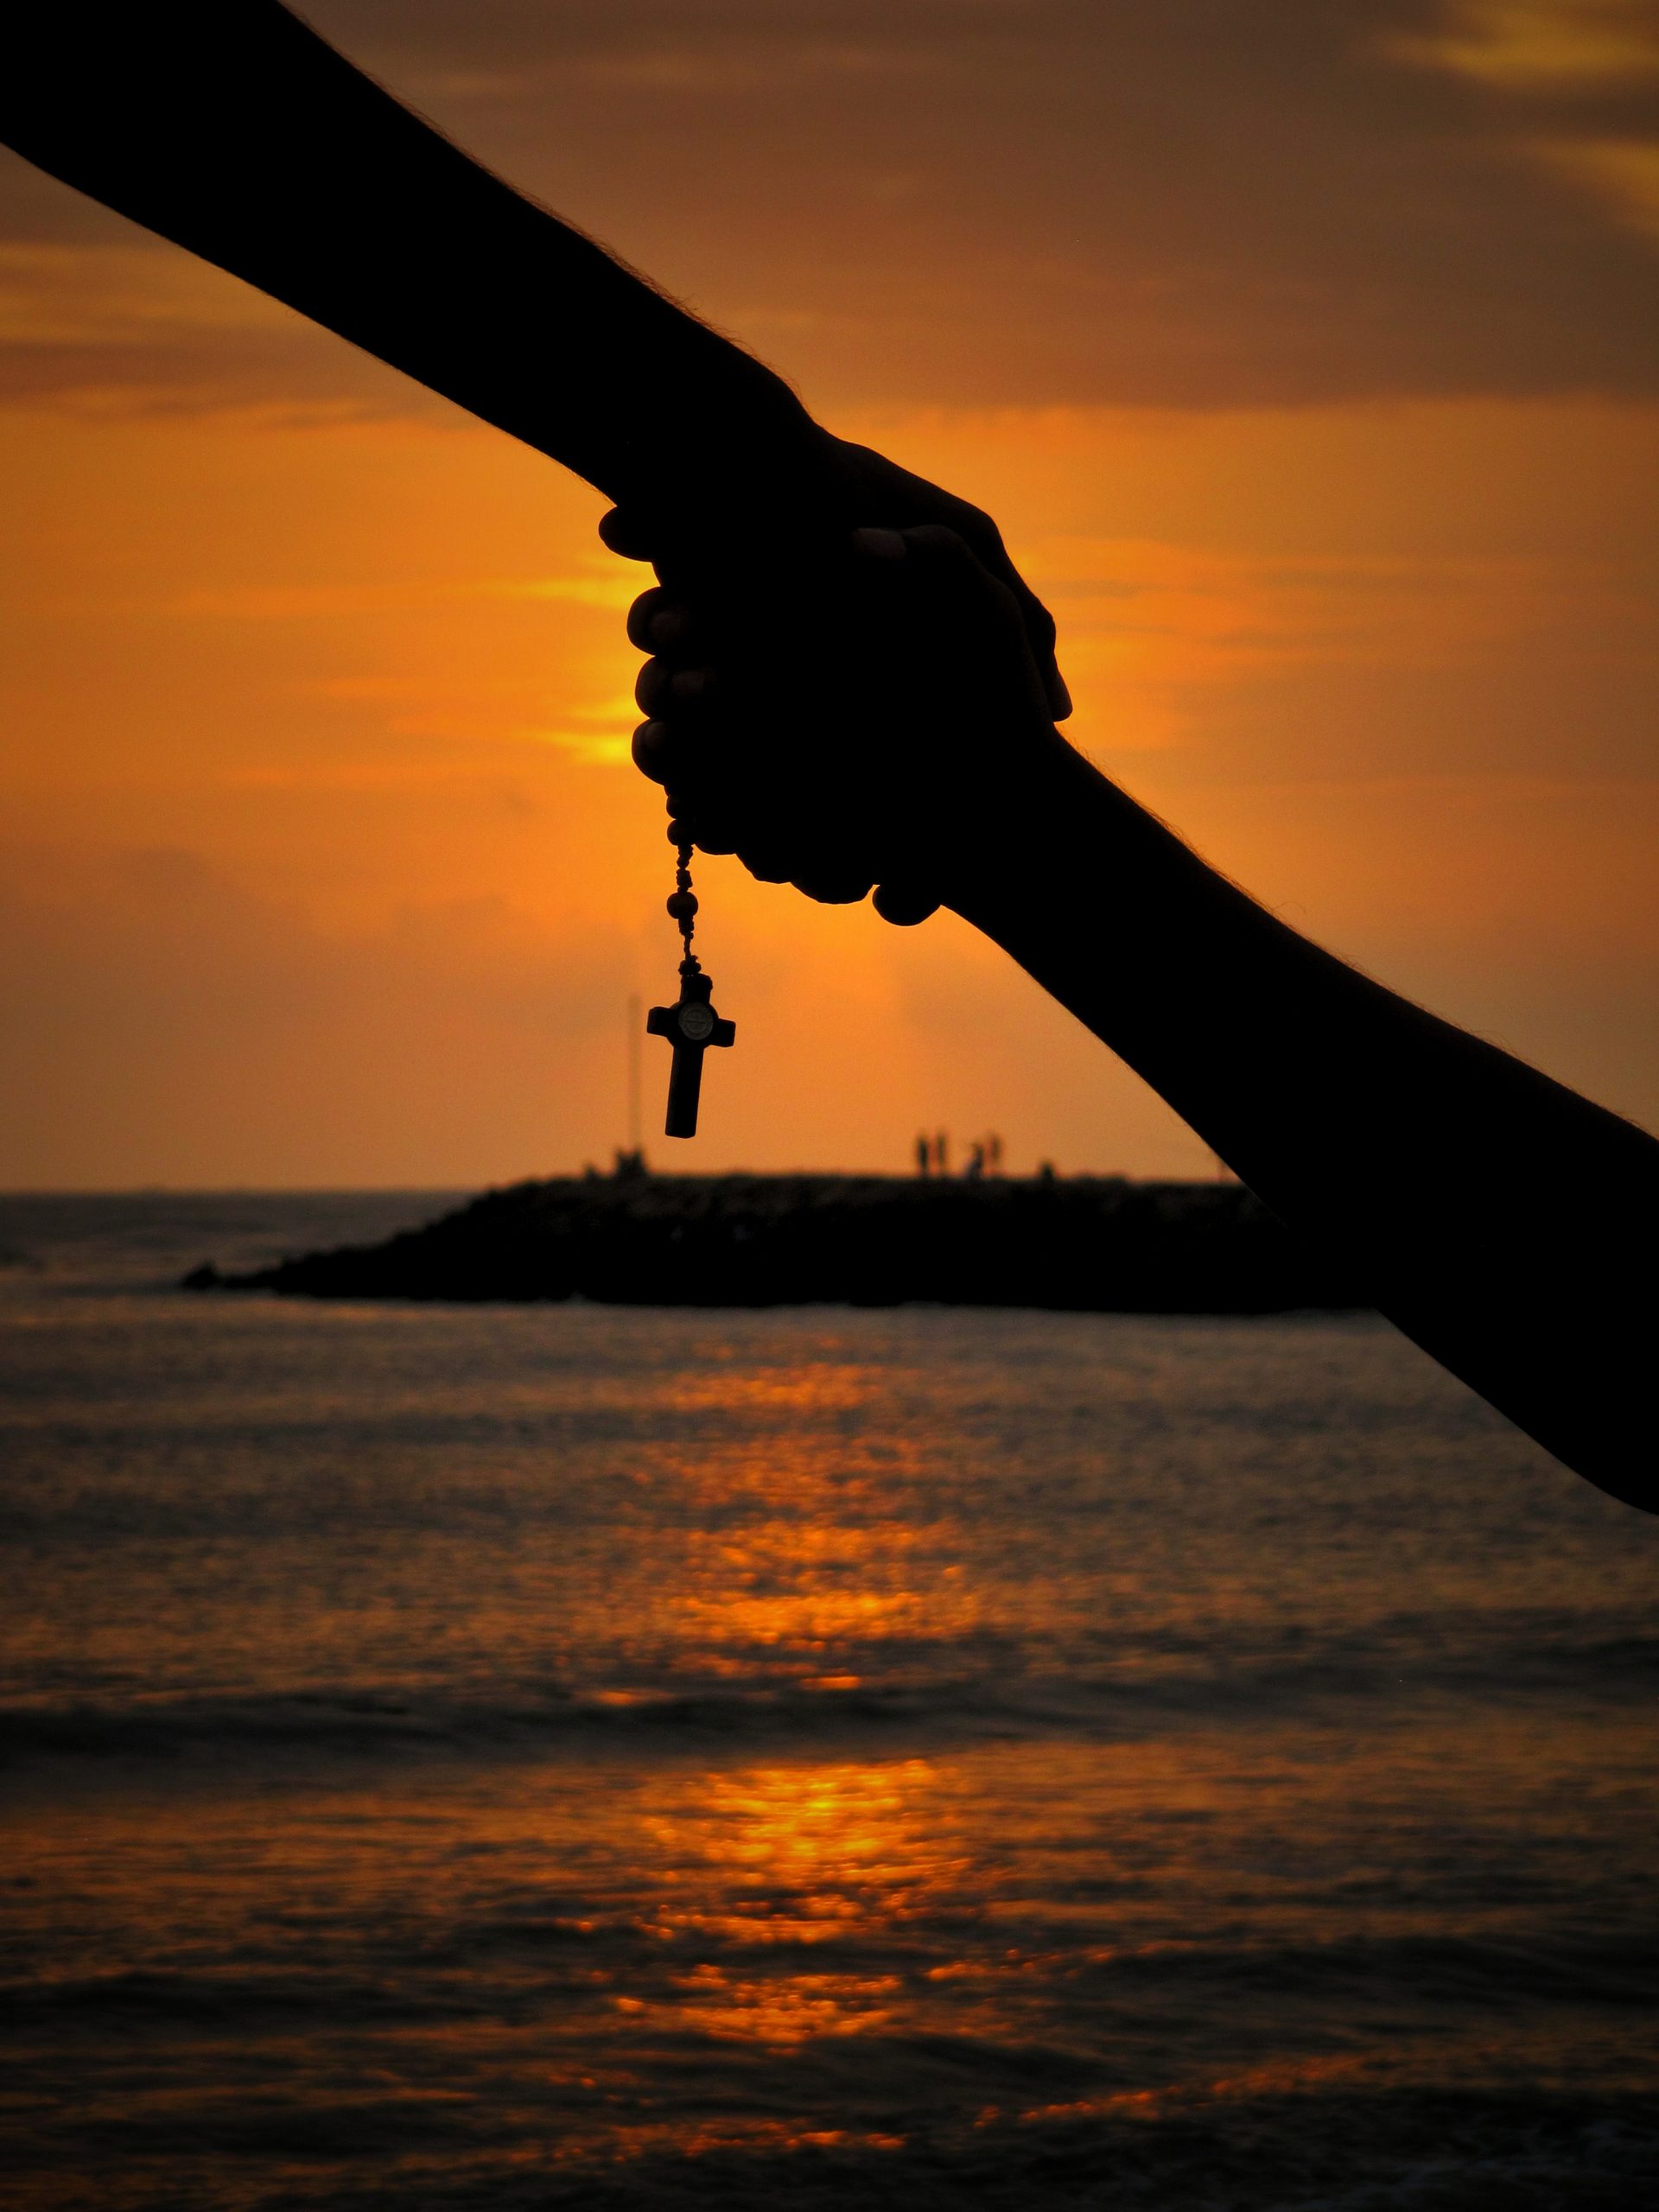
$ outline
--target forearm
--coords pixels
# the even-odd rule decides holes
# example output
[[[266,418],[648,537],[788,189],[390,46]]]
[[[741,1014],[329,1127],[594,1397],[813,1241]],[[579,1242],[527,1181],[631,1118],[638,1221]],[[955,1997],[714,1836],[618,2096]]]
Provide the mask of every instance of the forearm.
[[[612,497],[658,512],[693,506],[705,528],[753,511],[756,489],[779,473],[813,477],[820,467],[818,433],[781,380],[465,156],[344,60],[275,0],[161,0],[146,6],[89,0],[18,13],[0,41],[0,138],[51,174],[257,287],[579,473]]]
[[[1012,827],[1002,811],[950,900],[1127,1060],[1292,1227],[1361,1274],[1384,1313],[1551,1449],[1599,1484],[1635,1503],[1655,1503],[1643,1376],[1651,1319],[1633,1310],[1618,1277],[1630,1262],[1643,1278],[1659,1221],[1659,1145],[1640,1130],[1360,975],[1268,914],[1069,750],[1042,772]]]

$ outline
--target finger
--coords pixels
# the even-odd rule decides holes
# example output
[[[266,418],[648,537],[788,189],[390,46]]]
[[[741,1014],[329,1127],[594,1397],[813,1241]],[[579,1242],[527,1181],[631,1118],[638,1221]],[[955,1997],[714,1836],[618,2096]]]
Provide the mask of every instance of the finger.
[[[629,641],[642,652],[683,659],[692,648],[699,630],[696,618],[686,603],[659,585],[641,594],[629,608],[626,626]]]
[[[938,910],[941,901],[931,893],[913,885],[883,883],[875,888],[873,901],[875,910],[887,922],[899,927],[917,926]]]
[[[963,503],[953,515],[951,526],[978,563],[1012,594],[1026,634],[1046,704],[1054,721],[1067,719],[1073,710],[1073,702],[1056,658],[1057,629],[1053,618],[1014,566],[995,524],[988,515]]]
[[[611,550],[626,558],[645,562],[652,558],[653,548],[659,535],[645,515],[637,511],[619,506],[608,511],[599,521],[598,532],[602,543]]]
[[[673,670],[663,661],[653,657],[644,663],[638,672],[634,686],[635,702],[645,715],[651,718],[658,718],[660,709],[667,703]]]
[[[626,633],[631,643],[642,652],[651,653],[656,650],[657,641],[652,625],[664,610],[676,603],[661,586],[652,586],[637,596],[630,607],[626,620]]]
[[[1040,662],[1033,651],[1033,629],[1052,646],[1054,634],[1052,620],[1014,571],[1008,582],[988,568],[960,533],[944,525],[931,524],[902,531],[912,575],[932,596],[936,612],[949,620],[999,625],[1018,659],[1008,664],[1030,704],[1052,721],[1071,712],[1070,697],[1049,649]]]
[[[677,667],[670,675],[666,687],[665,703],[672,709],[692,710],[707,706],[712,702],[719,689],[718,680],[714,671],[706,667]]]
[[[689,841],[677,833],[690,831],[689,842],[707,853],[729,854],[737,850],[747,819],[717,762],[712,766],[704,760],[700,739],[696,744],[683,743],[670,748],[663,757],[670,776],[665,796],[670,821],[668,833],[674,843]]]
[[[960,531],[944,523],[931,522],[897,529],[863,527],[851,532],[854,550],[866,561],[881,565],[906,563],[928,572],[953,574],[961,578],[976,580],[982,591],[1013,600],[1013,594]]]
[[[654,716],[638,725],[630,744],[634,766],[647,778],[669,788],[669,812],[677,818],[698,821],[726,805],[727,782],[718,737],[709,732]]]
[[[735,845],[736,855],[744,867],[759,880],[775,883],[785,883],[791,880],[793,870],[790,859],[773,846],[746,840]]]
[[[657,652],[683,660],[695,650],[699,636],[699,625],[690,608],[680,601],[664,593],[660,606],[654,611],[650,622],[650,645]]]
[[[997,525],[988,514],[966,502],[951,502],[950,523],[985,568],[1013,593],[1022,621],[1047,706],[1055,721],[1066,719],[1072,711],[1072,700],[1056,659],[1057,628],[1050,612],[1030,588],[1012,561]]]
[[[883,527],[864,526],[852,531],[852,543],[856,552],[865,559],[887,563],[903,561],[907,554],[906,539],[911,533]]]
[[[950,571],[980,579],[985,590],[1012,601],[1013,594],[960,532],[944,524],[929,523],[909,527],[897,533],[906,547],[907,556],[938,571]]]
[[[920,588],[932,599],[938,610],[958,623],[991,619],[1026,643],[1023,619],[1014,591],[987,566],[960,532],[944,524],[931,523],[896,531],[863,529],[853,533],[855,549],[873,580],[885,572],[894,580],[891,589],[911,600]]]
[[[648,716],[683,718],[710,704],[718,688],[714,671],[703,667],[677,668],[661,658],[655,657],[643,664],[635,683],[635,702]]]
[[[641,723],[634,731],[631,743],[631,755],[635,767],[648,779],[666,786],[673,768],[677,734],[668,723],[654,719]],[[671,804],[671,810],[677,817],[690,810],[689,804],[684,810]]]
[[[1074,704],[1056,658],[1057,628],[1052,615],[1015,572],[1010,571],[1011,582],[1049,709],[1056,722],[1070,717]]]

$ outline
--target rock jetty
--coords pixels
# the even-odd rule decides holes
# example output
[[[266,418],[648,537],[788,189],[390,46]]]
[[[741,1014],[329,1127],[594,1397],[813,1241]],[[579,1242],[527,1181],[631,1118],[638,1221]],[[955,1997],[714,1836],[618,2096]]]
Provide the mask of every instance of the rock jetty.
[[[272,1292],[325,1299],[520,1302],[581,1298],[601,1303],[753,1307],[826,1302],[877,1306],[909,1303],[1228,1315],[1366,1304],[1352,1286],[1335,1281],[1240,1185],[1135,1182],[1110,1177],[957,1179],[822,1174],[695,1176],[593,1173],[493,1189],[443,1217],[373,1244],[310,1253],[247,1272],[226,1274],[209,1263],[184,1279],[192,1290]]]

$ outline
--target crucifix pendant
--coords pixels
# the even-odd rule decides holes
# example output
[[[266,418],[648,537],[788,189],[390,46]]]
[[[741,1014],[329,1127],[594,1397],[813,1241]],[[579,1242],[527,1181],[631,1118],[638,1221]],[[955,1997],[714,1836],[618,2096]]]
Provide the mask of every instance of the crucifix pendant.
[[[734,1022],[717,1016],[710,1003],[712,982],[700,969],[687,975],[683,969],[681,995],[677,1005],[651,1008],[647,1021],[648,1034],[667,1037],[673,1046],[665,1128],[667,1136],[689,1139],[696,1134],[702,1062],[707,1048],[730,1046],[734,1039]]]
[[[734,1040],[734,1022],[718,1016],[711,1004],[712,984],[690,946],[698,902],[691,890],[689,867],[690,846],[676,836],[677,825],[671,825],[670,835],[678,846],[677,888],[667,903],[668,912],[680,926],[685,952],[680,964],[681,994],[676,1005],[651,1008],[646,1023],[647,1033],[667,1038],[673,1047],[665,1129],[668,1137],[689,1139],[696,1133],[703,1055],[709,1047],[729,1047]]]

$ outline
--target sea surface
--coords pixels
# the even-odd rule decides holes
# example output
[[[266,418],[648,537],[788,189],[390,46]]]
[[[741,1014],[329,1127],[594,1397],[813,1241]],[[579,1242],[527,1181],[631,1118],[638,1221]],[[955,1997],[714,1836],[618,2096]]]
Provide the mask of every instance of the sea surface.
[[[1576,1481],[1379,1321],[1353,1315],[1222,1321],[995,1312],[345,1306],[177,1294],[170,1281],[204,1258],[228,1266],[425,1219],[445,1200],[421,1194],[0,1201],[0,1715],[5,1738],[0,1862],[0,2200],[10,2212],[273,2212],[273,2208],[963,2208],[1196,2212],[1626,2212],[1659,2199],[1658,1525]]]

